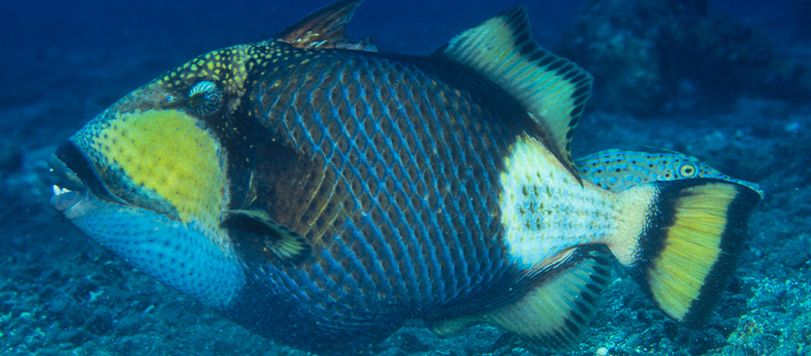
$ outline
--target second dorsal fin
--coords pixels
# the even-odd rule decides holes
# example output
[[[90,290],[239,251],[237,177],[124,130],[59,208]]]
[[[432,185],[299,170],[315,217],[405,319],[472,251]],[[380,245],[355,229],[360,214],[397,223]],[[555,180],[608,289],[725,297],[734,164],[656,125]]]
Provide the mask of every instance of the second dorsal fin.
[[[281,32],[277,37],[281,41],[300,48],[318,48],[322,49],[333,48],[368,51],[375,52],[376,48],[368,38],[358,42],[350,42],[345,37],[345,30],[347,25],[352,18],[358,5],[363,1],[361,0],[346,0],[336,2],[312,14]]]
[[[469,67],[484,75],[522,103],[534,121],[538,123],[546,135],[544,139],[549,149],[576,175],[570,152],[570,145],[574,128],[578,123],[585,104],[591,92],[592,76],[572,62],[546,51],[536,44],[532,38],[526,11],[523,7],[517,7],[487,21],[456,36],[443,48],[438,51],[435,55]]]

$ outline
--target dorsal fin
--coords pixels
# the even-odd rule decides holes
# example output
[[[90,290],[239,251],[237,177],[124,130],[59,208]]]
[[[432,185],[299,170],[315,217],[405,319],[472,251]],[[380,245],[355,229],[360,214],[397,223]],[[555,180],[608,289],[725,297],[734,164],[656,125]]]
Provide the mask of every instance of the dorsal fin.
[[[578,124],[585,104],[591,92],[592,78],[590,74],[573,63],[542,49],[533,41],[525,7],[517,7],[487,21],[456,36],[443,48],[438,51],[435,55],[467,66],[484,75],[522,103],[534,121],[538,123],[546,137],[543,138],[548,147],[572,173],[576,175],[570,152],[570,144],[575,126]]]
[[[362,0],[345,0],[336,2],[312,14],[281,32],[276,38],[297,48],[334,48],[369,51],[375,52],[376,48],[367,37],[359,42],[350,42],[345,37],[345,29]]]

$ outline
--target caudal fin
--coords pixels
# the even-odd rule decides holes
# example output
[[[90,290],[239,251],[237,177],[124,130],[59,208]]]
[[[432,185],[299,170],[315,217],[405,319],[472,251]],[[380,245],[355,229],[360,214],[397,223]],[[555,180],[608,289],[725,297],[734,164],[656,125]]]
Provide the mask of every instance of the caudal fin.
[[[735,260],[745,243],[747,222],[752,211],[761,198],[757,192],[745,186],[713,179],[695,179],[679,181],[657,182],[633,188],[622,193],[621,200],[624,205],[621,226],[617,235],[610,247],[621,262],[628,267],[635,278],[655,301],[661,310],[671,317],[681,322],[696,323],[703,320],[717,301],[735,267]]]

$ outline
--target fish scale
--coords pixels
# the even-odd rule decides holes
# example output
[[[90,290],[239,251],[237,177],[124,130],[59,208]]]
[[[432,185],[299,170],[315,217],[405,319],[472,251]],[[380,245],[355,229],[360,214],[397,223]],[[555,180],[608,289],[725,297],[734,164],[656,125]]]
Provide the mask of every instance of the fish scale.
[[[387,177],[391,178],[404,178],[411,181],[410,188],[411,192],[398,192],[405,195],[410,193],[417,197],[427,195],[437,197],[438,201],[430,202],[425,199],[419,200],[417,205],[410,201],[407,205],[418,221],[424,219],[429,221],[421,221],[424,227],[423,234],[429,238],[425,239],[425,246],[432,252],[431,261],[435,268],[435,277],[439,283],[437,293],[441,296],[445,295],[445,286],[443,282],[441,268],[447,268],[452,275],[454,268],[449,253],[446,242],[440,238],[434,242],[431,236],[441,236],[441,230],[436,215],[429,214],[423,218],[418,214],[417,209],[430,209],[429,205],[434,206],[443,204],[441,196],[437,195],[438,181],[437,172],[432,172],[428,186],[433,188],[433,191],[418,191],[412,182],[421,180],[419,175],[407,177]],[[397,152],[395,145],[404,145],[404,134],[396,121],[404,122],[406,117],[402,111],[402,106],[397,107],[392,101],[399,101],[409,98],[400,92],[396,92],[395,88],[390,85],[378,86],[376,97],[377,101],[389,100],[382,106],[385,113],[384,117],[388,119],[390,126],[392,140],[386,142],[388,151]],[[418,167],[417,169],[425,169],[425,164],[420,164],[415,157],[420,157],[428,161],[429,157],[423,151],[416,154],[407,151],[397,154],[396,162],[400,165],[408,164]],[[389,83],[397,83],[400,78],[393,78],[389,72],[383,80]],[[381,62],[375,63],[377,71],[384,72]],[[440,160],[438,172],[442,172],[443,164]],[[431,226],[424,226],[427,222]]]
[[[363,132],[367,130],[360,130],[360,135],[364,136],[366,143],[375,155],[375,162],[379,167],[383,167],[383,163],[393,158],[391,157],[382,157],[382,155],[392,156],[387,153],[392,151],[392,144],[390,140],[383,141],[385,146],[390,151],[379,152],[374,149],[374,144],[368,135],[379,135],[385,130],[375,122],[371,132]],[[381,184],[382,179],[391,180],[391,172],[373,173],[370,179],[378,181],[378,189],[386,190],[391,183]],[[388,202],[392,205],[407,207],[412,213],[415,210],[413,202],[400,199],[402,203],[395,201],[403,196],[389,197]],[[430,251],[434,249],[430,242],[422,244],[415,238],[414,230],[410,230],[406,233],[414,246],[426,246]],[[379,104],[383,102],[381,93],[379,89],[373,91],[373,97],[364,97],[361,102],[371,102],[375,100]],[[424,273],[422,283],[426,286],[425,294],[431,295],[431,284],[427,283],[428,275]],[[439,266],[435,256],[431,256],[431,265],[434,271],[438,270]],[[394,167],[404,170],[402,159],[398,156]],[[404,188],[401,184],[397,184],[396,193],[405,195]],[[401,248],[401,252],[405,250],[403,243],[401,239],[396,239]],[[421,269],[426,270],[426,263],[421,258],[420,263]],[[368,111],[365,116],[365,121],[372,122]],[[402,214],[393,220],[397,220],[405,218]],[[385,103],[380,108],[386,110]],[[357,176],[358,179],[365,179],[365,177]],[[424,226],[421,220],[417,224]],[[388,111],[386,117],[391,117]],[[347,102],[352,99],[344,98]],[[362,155],[361,151],[356,153]],[[416,189],[412,186],[412,191]],[[394,234],[388,233],[389,236]],[[388,130],[392,130],[390,126]],[[386,175],[385,179],[382,175]]]
[[[324,158],[325,168],[341,176],[356,210],[369,213],[369,218],[346,220],[343,225],[357,243],[346,245],[342,240],[324,248],[344,271],[363,266],[362,275],[373,277],[362,285],[366,293],[385,293],[387,298],[419,306],[445,306],[474,289],[484,281],[491,281],[507,266],[499,256],[503,252],[498,240],[500,225],[493,217],[498,199],[496,187],[499,157],[488,157],[481,152],[499,152],[509,145],[509,132],[487,122],[490,114],[464,94],[433,79],[430,70],[413,64],[394,63],[387,59],[344,52],[306,55],[278,66],[295,66],[306,74],[296,77],[277,77],[270,73],[256,93],[257,102],[262,103],[259,113],[287,142],[306,156]],[[303,279],[313,279],[323,293],[330,294],[328,268],[321,267]],[[325,240],[336,240],[328,231]],[[388,272],[398,277],[384,279]]]

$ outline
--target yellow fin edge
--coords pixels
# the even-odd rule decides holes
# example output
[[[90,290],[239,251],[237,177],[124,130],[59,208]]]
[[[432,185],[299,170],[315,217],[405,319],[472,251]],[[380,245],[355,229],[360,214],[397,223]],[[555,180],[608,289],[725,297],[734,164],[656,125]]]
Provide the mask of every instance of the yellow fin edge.
[[[628,245],[634,244],[632,256],[618,259],[631,268],[631,272],[654,300],[663,312],[677,321],[692,324],[702,322],[719,298],[729,277],[734,271],[736,257],[742,248],[746,237],[746,226],[750,215],[760,198],[757,192],[745,186],[716,179],[694,179],[680,181],[658,182],[644,185],[643,189],[655,191],[646,213],[645,224],[638,237],[626,239]],[[634,193],[632,189],[621,194],[630,196]]]

